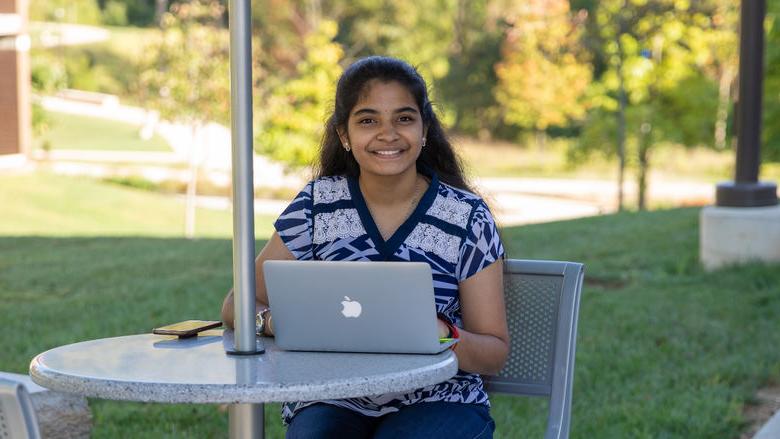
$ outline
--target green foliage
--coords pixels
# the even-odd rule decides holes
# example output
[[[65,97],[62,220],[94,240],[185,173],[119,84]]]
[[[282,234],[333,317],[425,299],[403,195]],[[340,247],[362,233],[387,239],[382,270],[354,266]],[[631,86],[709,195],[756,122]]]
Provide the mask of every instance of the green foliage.
[[[29,12],[31,20],[87,24],[95,25],[101,23],[101,12],[96,0],[31,0]]]
[[[449,69],[446,75],[434,81],[434,90],[442,105],[438,109],[451,115],[450,127],[458,132],[478,136],[483,139],[494,137],[513,137],[504,133],[504,124],[500,116],[501,108],[496,101],[493,91],[497,80],[494,66],[501,60],[501,44],[507,27],[495,12],[498,1],[487,2],[458,2],[450,45],[447,50]]]
[[[110,0],[105,3],[102,13],[102,20],[105,25],[124,26],[128,24],[127,10],[127,6],[125,3],[115,0]]]
[[[30,0],[30,19],[37,21],[64,22],[96,25],[101,24],[123,26],[128,24],[136,26],[148,26],[154,22],[155,14],[155,0]]]
[[[31,67],[31,83],[32,89],[36,92],[50,94],[67,87],[68,83],[68,73],[65,65],[60,58],[50,51],[38,50],[33,50],[30,57]]]
[[[316,30],[305,38],[306,57],[298,64],[297,75],[271,88],[271,92],[256,109],[260,125],[257,135],[257,144],[260,151],[278,160],[294,166],[303,166],[311,164],[315,159],[325,120],[331,107],[337,79],[342,71],[338,63],[342,56],[341,47],[332,41],[337,32],[337,23],[321,19]]]
[[[765,43],[766,56],[763,124],[763,134],[762,155],[765,160],[776,162],[780,162],[780,3],[769,1],[768,6],[768,30]]]
[[[382,54],[401,58],[418,67],[425,78],[435,81],[448,73],[447,50],[453,39],[453,29],[457,8],[457,2],[450,0],[427,0],[422,3],[417,0],[398,0],[391,2],[378,2],[370,0],[359,0],[346,3],[350,6],[343,9],[343,37],[339,39],[348,47],[348,52],[354,55]]]
[[[114,53],[100,42],[94,45],[61,47],[50,49],[33,49],[31,53],[31,81],[33,89],[40,93],[50,94],[62,89],[69,88],[127,96],[131,94],[134,80],[137,74],[137,67],[135,63]]]
[[[648,151],[661,142],[727,148],[729,119],[736,71],[737,0],[596,0],[512,1],[406,0],[388,1],[356,0],[252,0],[254,109],[258,149],[296,166],[312,159],[333,86],[325,82],[358,57],[375,54],[398,56],[416,65],[430,83],[432,97],[445,124],[454,131],[484,138],[520,139],[530,130],[542,130],[553,136],[583,136],[578,155],[585,158],[589,151],[615,151],[619,123],[601,120],[618,115],[618,98],[625,92],[627,103],[625,130],[629,149]],[[38,61],[33,57],[33,78],[36,88],[47,93],[64,86],[120,94],[125,101],[150,104],[172,118],[228,121],[227,40],[224,8],[204,13],[203,18],[180,17],[181,6],[193,10],[205,5],[225,5],[225,0],[183,2],[171,9],[161,42],[146,46],[138,28],[114,27],[110,43],[55,49]],[[147,25],[154,21],[156,4],[164,9],[168,2],[151,0],[32,0],[33,18],[66,21],[91,14],[74,10],[97,10],[105,23]],[[780,84],[774,74],[778,60],[777,4],[770,1],[764,134],[766,158],[780,157],[780,129],[774,121],[780,117]],[[330,33],[324,29],[336,22],[339,27]],[[323,60],[311,59],[320,50]],[[209,102],[202,107],[193,101]]]
[[[563,126],[584,116],[585,108],[581,99],[591,79],[591,67],[584,61],[585,55],[581,49],[580,37],[584,26],[570,15],[568,0],[536,0],[523,3],[516,12],[509,15],[510,28],[503,44],[501,61],[495,66],[498,79],[496,90],[496,99],[502,106],[504,121],[528,129],[543,130],[551,126]]]
[[[51,128],[52,124],[51,118],[48,112],[46,112],[40,104],[34,102],[31,106],[31,117],[32,133],[34,140],[34,144],[45,151],[49,151],[51,148],[51,141],[46,137]]]
[[[146,104],[159,111],[164,119],[200,124],[210,121],[227,122],[229,114],[230,99],[229,76],[229,35],[222,22],[223,7],[215,0],[197,0],[187,3],[176,3],[171,7],[171,11],[163,16],[161,39],[148,47],[140,82],[140,88],[144,94]]]
[[[592,109],[579,142],[585,156],[589,150],[610,148],[619,155],[630,148],[633,152],[638,169],[639,207],[643,208],[644,192],[651,162],[651,151],[658,143],[673,142],[688,146],[723,144],[724,128],[716,132],[716,127],[724,127],[728,113],[728,82],[733,60],[731,51],[722,47],[732,41],[727,36],[729,32],[734,32],[733,5],[725,5],[716,0],[704,0],[699,2],[628,0],[602,0],[596,6],[595,19],[590,29],[590,43],[598,49],[595,57],[600,67],[598,80],[589,86],[588,94]],[[616,117],[614,122],[599,120],[606,117]],[[618,133],[625,133],[624,140]],[[625,102],[625,109],[619,104]]]
[[[105,92],[110,93],[116,93],[120,91],[122,86],[112,74],[107,64],[103,64],[98,62],[94,52],[88,52],[75,49],[66,49],[62,52],[69,54],[64,59],[66,71],[68,72],[68,88],[91,91]]]
[[[717,92],[716,85],[696,71],[692,71],[689,76],[682,78],[669,89],[654,88],[652,99],[634,104],[627,109],[628,151],[635,154],[638,143],[643,136],[649,136],[652,144],[665,142],[693,147],[711,144],[715,121],[715,112],[717,105]],[[584,159],[588,153],[598,151],[607,155],[615,155],[615,134],[617,130],[617,120],[612,109],[616,104],[611,100],[607,104],[594,108],[588,115],[575,147],[581,151],[572,151],[573,156],[580,160]],[[712,117],[702,117],[703,113]],[[629,164],[636,162],[629,160]]]
[[[110,4],[113,3],[120,5],[125,11],[127,23],[136,26],[148,26],[154,23],[155,15],[155,0],[109,0],[105,3],[104,12],[108,9]]]

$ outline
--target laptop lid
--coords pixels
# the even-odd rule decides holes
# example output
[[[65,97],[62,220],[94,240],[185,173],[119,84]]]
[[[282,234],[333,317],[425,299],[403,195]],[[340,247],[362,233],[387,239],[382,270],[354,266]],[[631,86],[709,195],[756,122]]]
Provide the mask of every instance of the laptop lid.
[[[430,266],[421,262],[358,262],[336,261],[266,261],[263,265],[264,277],[272,314],[276,343],[280,348],[289,350],[393,353],[439,353],[452,344],[439,342],[432,276]]]

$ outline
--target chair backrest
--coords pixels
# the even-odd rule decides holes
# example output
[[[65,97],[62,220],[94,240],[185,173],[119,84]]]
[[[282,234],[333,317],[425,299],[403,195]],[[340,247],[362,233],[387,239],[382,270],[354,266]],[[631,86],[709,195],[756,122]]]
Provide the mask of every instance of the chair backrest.
[[[0,378],[0,438],[5,439],[40,439],[40,434],[34,408],[31,401],[28,393],[23,384],[16,381]]]
[[[486,389],[490,392],[532,396],[545,396],[549,398],[549,412],[545,438],[568,438],[569,430],[579,302],[584,274],[584,264],[568,262],[523,260],[506,260],[504,267],[504,290],[508,324],[511,340],[510,354],[504,369],[495,376],[485,376]]]

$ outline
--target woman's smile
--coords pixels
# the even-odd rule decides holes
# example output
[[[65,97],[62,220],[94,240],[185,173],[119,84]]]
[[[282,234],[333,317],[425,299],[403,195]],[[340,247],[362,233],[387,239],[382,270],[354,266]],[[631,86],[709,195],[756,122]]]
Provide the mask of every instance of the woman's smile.
[[[406,151],[402,149],[387,149],[385,150],[381,150],[371,151],[371,153],[376,155],[382,158],[397,158]]]

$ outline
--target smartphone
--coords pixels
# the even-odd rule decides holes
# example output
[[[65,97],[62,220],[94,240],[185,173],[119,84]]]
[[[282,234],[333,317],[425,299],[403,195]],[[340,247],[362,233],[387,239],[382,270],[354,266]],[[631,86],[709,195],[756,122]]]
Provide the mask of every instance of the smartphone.
[[[180,322],[152,329],[153,334],[164,335],[175,335],[181,337],[189,337],[197,335],[200,332],[209,329],[220,327],[223,323],[219,321],[189,320]]]

